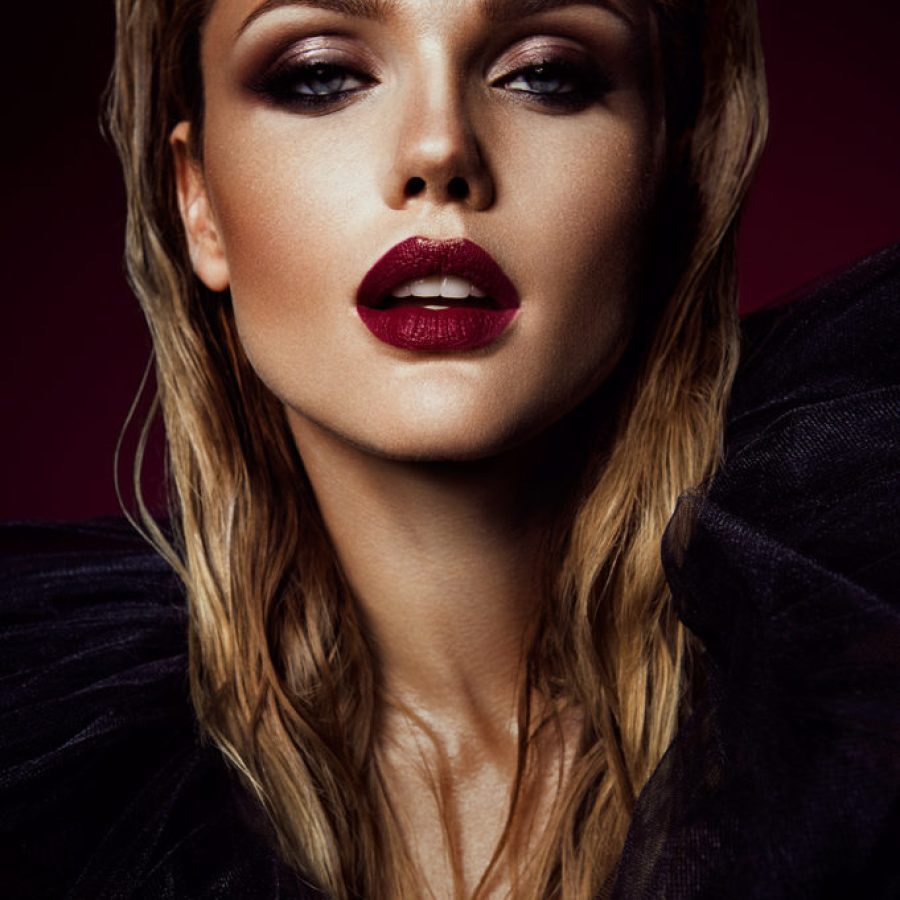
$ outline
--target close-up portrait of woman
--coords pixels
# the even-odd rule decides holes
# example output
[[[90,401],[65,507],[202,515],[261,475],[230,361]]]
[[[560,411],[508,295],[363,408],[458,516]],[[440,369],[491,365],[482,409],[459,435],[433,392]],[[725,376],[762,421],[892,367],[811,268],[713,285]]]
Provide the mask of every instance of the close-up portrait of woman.
[[[0,894],[13,898],[326,898],[330,900],[660,900],[900,897],[900,245],[890,243],[789,299],[739,318],[739,222],[770,130],[766,73],[756,0],[115,0],[114,64],[104,98],[104,130],[125,174],[124,267],[149,329],[153,354],[116,458],[124,515],[68,524],[11,523],[3,527],[0,710]],[[146,457],[162,455],[162,508],[141,488]]]

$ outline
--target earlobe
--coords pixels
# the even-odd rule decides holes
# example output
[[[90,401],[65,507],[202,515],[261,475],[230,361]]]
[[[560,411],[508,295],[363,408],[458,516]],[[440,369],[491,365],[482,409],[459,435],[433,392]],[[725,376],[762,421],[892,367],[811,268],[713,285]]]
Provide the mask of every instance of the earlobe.
[[[182,120],[171,132],[169,142],[174,158],[178,204],[194,272],[210,290],[218,292],[227,289],[229,285],[229,275],[227,262],[220,234],[209,200],[204,177],[201,167],[192,154],[190,144],[190,123]]]

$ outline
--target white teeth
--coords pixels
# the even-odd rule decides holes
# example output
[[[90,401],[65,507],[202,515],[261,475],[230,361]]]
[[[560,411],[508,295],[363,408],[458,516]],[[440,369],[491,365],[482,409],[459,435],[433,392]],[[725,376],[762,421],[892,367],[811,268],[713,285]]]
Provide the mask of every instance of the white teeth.
[[[411,284],[411,290],[412,296],[423,298],[437,297],[441,296],[442,276],[430,276],[428,277],[414,280]]]
[[[467,280],[457,276],[447,275],[448,276],[435,275],[408,281],[391,290],[391,295],[398,298],[413,296],[420,298],[428,298],[443,297],[449,299],[462,299],[469,296],[478,297],[485,297],[485,293]]]
[[[468,281],[458,277],[448,275],[443,278],[440,292],[442,297],[449,298],[461,299],[468,296],[472,287]]]

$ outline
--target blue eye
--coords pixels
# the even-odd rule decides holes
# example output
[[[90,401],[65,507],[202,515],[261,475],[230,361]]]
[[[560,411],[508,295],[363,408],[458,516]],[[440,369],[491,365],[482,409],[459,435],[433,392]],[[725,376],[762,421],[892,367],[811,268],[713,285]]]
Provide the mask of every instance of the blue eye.
[[[255,89],[277,103],[313,107],[324,107],[337,102],[366,86],[371,80],[341,64],[323,62],[303,65],[290,65],[279,67],[264,76]]]
[[[599,73],[565,61],[542,61],[533,65],[522,68],[501,80],[498,84],[507,90],[525,95],[530,99],[543,104],[569,107],[584,106],[606,93],[610,87],[607,79]]]
[[[570,93],[577,89],[573,84],[573,80],[563,66],[551,63],[533,66],[523,70],[517,74],[516,78],[506,82],[507,87],[514,85],[518,82],[524,84],[525,88],[516,88],[531,93],[549,94]]]
[[[271,69],[252,85],[253,89],[277,105],[324,112],[371,85],[373,79],[345,65],[325,61],[308,63],[286,62]],[[495,86],[546,106],[562,108],[583,108],[609,90],[608,80],[597,71],[565,61],[543,60],[532,65],[523,67],[496,82]]]
[[[362,85],[359,79],[343,67],[332,64],[323,64],[306,67],[295,71],[292,75],[296,93],[303,95],[330,96],[344,93]]]

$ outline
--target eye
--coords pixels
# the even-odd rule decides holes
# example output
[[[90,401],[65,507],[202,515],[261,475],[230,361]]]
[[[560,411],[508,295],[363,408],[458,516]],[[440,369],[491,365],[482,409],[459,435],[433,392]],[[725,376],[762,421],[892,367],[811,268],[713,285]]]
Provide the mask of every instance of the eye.
[[[290,63],[278,66],[264,75],[254,88],[275,103],[310,108],[323,108],[337,103],[372,83],[372,79],[346,66],[331,62],[314,62],[306,64]]]
[[[531,65],[523,67],[500,80],[497,84],[515,93],[529,95],[529,99],[545,104],[571,107],[584,106],[606,93],[610,86],[607,78],[598,72],[563,60],[543,60]]]

